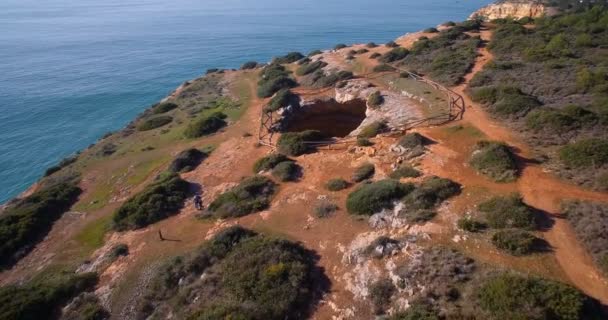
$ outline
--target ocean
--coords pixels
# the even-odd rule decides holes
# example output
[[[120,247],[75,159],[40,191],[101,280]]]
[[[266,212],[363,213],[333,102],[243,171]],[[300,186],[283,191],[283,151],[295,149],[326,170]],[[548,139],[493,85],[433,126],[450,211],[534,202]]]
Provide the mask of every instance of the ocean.
[[[331,48],[338,43],[386,42],[406,33],[437,25],[448,20],[459,21],[492,0],[377,0],[373,1],[269,0],[177,0],[171,1],[149,0],[1,0],[0,9],[0,204],[17,195],[42,176],[46,168],[93,143],[106,132],[120,129],[147,107],[165,96],[182,82],[200,76],[208,68],[237,68],[244,62],[251,60],[263,62],[290,51],[310,52],[315,49]]]

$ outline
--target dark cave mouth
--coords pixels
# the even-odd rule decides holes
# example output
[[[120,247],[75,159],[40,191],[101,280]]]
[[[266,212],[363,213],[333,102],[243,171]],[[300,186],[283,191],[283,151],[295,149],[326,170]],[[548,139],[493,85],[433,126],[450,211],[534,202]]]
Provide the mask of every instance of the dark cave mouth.
[[[315,130],[320,131],[325,138],[333,138],[331,137],[341,138],[345,137],[359,126],[366,117],[366,101],[359,99],[355,99],[345,103],[340,103],[334,100],[326,101],[317,101],[310,105],[306,106],[299,112],[291,116],[285,130],[287,132],[298,132],[308,130]]]

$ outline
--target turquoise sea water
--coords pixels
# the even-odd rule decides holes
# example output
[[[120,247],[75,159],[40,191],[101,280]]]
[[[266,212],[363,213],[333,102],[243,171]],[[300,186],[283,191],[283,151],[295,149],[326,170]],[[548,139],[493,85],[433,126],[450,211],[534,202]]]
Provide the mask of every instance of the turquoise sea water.
[[[408,32],[415,31],[450,20],[459,21],[491,0],[377,0],[373,1],[359,0],[256,0],[163,0],[1,0],[0,5],[0,204],[24,190],[41,176],[47,167],[94,142],[105,133],[121,128],[145,108],[165,96],[183,81],[199,76],[208,68],[237,68],[247,60],[268,61],[271,57],[295,50],[306,53],[314,49],[329,48],[338,43],[386,42]]]

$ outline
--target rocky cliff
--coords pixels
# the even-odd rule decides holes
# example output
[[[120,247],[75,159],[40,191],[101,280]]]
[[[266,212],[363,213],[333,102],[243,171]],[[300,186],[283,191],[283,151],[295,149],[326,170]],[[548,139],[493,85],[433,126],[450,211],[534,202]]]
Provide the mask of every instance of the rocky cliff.
[[[507,0],[505,1],[498,1],[482,8],[473,13],[469,18],[470,19],[480,18],[484,20],[490,20],[510,17],[520,19],[518,18],[530,17],[535,18],[547,14],[549,10],[547,6],[540,1],[528,0]]]

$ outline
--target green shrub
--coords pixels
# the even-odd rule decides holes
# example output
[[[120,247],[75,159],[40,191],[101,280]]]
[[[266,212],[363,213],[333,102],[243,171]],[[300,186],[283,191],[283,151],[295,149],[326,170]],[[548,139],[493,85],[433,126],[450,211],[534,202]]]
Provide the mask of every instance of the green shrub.
[[[100,301],[94,293],[84,292],[79,295],[70,302],[68,306],[62,310],[61,320],[103,320],[110,319],[110,313],[102,306]]]
[[[345,44],[342,43],[338,44],[334,46],[334,50],[338,50],[343,49],[349,47]]]
[[[299,52],[290,52],[284,56],[280,57],[274,59],[273,63],[278,64],[289,64],[305,58],[305,56]]]
[[[420,177],[421,173],[410,165],[404,164],[402,164],[397,168],[390,174],[390,178],[394,179],[409,178],[413,178]]]
[[[368,96],[367,103],[370,107],[374,108],[378,108],[379,107],[383,104],[384,100],[384,99],[380,91],[376,91],[374,92]]]
[[[263,109],[266,111],[273,112],[285,107],[289,105],[293,101],[297,100],[298,96],[294,94],[288,89],[285,88],[278,91],[273,97],[270,101],[268,105]]]
[[[369,50],[365,48],[361,48],[363,49],[356,50],[355,54],[364,54],[369,52]]]
[[[324,53],[320,50],[314,50],[312,51],[308,54],[308,57],[312,57],[316,55]]]
[[[310,63],[301,65],[296,71],[296,75],[302,76],[310,74],[318,70],[323,68],[328,65],[324,61],[318,60],[317,61]]]
[[[377,52],[375,52],[370,55],[370,59],[376,59],[381,57],[383,55]]]
[[[474,233],[482,231],[486,228],[486,225],[482,222],[473,219],[469,217],[463,217],[465,218],[461,218],[457,221],[457,225],[459,229],[469,232],[473,232]]]
[[[370,178],[374,175],[375,171],[375,167],[373,164],[369,163],[365,163],[357,167],[354,172],[352,176],[352,181],[356,182],[360,182],[364,180],[366,180]]]
[[[241,70],[246,70],[253,69],[257,68],[258,64],[256,61],[248,61],[241,66]]]
[[[407,211],[432,209],[437,205],[451,197],[460,193],[460,185],[448,179],[433,176],[427,178],[416,188],[406,196],[403,199]]]
[[[184,136],[187,138],[196,138],[215,133],[216,132],[227,125],[225,120],[227,117],[224,113],[218,112],[217,112],[205,117],[197,119],[188,125],[184,132]]]
[[[516,256],[531,254],[534,250],[538,240],[535,236],[528,232],[516,229],[507,229],[496,232],[492,237],[492,243],[499,249]]]
[[[366,47],[369,48],[375,48],[379,46],[377,44],[373,42],[370,42],[366,44]]]
[[[532,209],[524,203],[521,197],[517,193],[509,196],[498,196],[479,204],[478,209],[485,214],[483,215],[491,228],[521,228],[529,230],[532,230],[536,228],[536,224],[535,215]]]
[[[243,180],[235,187],[217,197],[209,206],[209,211],[219,218],[239,217],[266,209],[269,205],[275,190],[275,183],[271,180],[262,176],[255,176]]]
[[[168,112],[177,108],[178,108],[178,105],[176,103],[170,102],[163,102],[156,105],[152,108],[152,113],[155,114],[160,114]]]
[[[385,63],[382,63],[374,67],[372,71],[375,72],[392,72],[396,70],[396,68],[390,65]]]
[[[563,130],[568,131],[575,125],[576,120],[569,116],[557,111],[553,110],[538,109],[530,112],[526,117],[526,126],[531,129],[536,131],[543,130],[549,130],[553,132],[562,132]]]
[[[66,167],[74,163],[78,160],[78,155],[75,155],[64,158],[58,164],[50,167],[45,171],[44,176],[46,177],[51,175],[56,172],[57,172]]]
[[[598,167],[608,163],[608,140],[596,138],[592,138],[590,139],[584,139],[567,145],[561,148],[559,152],[559,156],[562,162],[568,166],[575,168],[592,167],[590,166]]]
[[[488,312],[497,319],[548,319],[565,320],[588,319],[600,319],[602,314],[596,302],[579,291],[565,284],[549,280],[505,274],[492,277],[485,281],[479,289],[478,294],[481,308]]]
[[[405,48],[400,47],[396,47],[383,55],[379,60],[384,63],[391,63],[400,60],[404,59],[409,53],[409,52],[410,51]]]
[[[396,313],[389,318],[389,320],[440,320],[438,312],[433,309],[428,303],[422,303],[418,302],[413,304],[405,311]]]
[[[524,94],[519,88],[508,86],[487,86],[474,89],[471,96],[473,101],[489,105],[492,112],[502,116],[524,116],[529,112],[539,106],[540,106],[540,102],[534,97]]]
[[[401,146],[408,149],[412,149],[418,147],[423,147],[429,144],[430,140],[424,136],[416,132],[412,133],[407,134],[401,138],[400,139],[398,143]]]
[[[373,142],[368,139],[369,138],[357,137],[356,143],[358,147],[359,146],[363,147],[372,146],[373,144]]]
[[[397,200],[413,190],[414,186],[411,184],[402,184],[394,180],[383,180],[367,184],[363,184],[354,191],[350,193],[347,199],[346,206],[349,213],[359,215],[371,215],[383,209],[393,208],[393,202]]]
[[[362,138],[372,138],[381,133],[387,130],[387,126],[385,122],[381,121],[376,121],[362,128],[360,132],[357,137]]]
[[[297,179],[300,171],[300,167],[293,161],[284,161],[279,163],[273,168],[272,173],[273,176],[283,182],[292,181],[298,180]]]
[[[422,224],[431,220],[437,215],[436,211],[432,210],[423,209],[419,210],[404,210],[400,213],[400,217],[403,217],[409,223],[417,223]]]
[[[330,216],[336,211],[339,209],[338,206],[330,202],[324,201],[321,202],[315,206],[314,210],[315,214],[318,218],[326,218]]]
[[[15,204],[7,207],[0,216],[0,270],[12,264],[26,253],[50,231],[53,224],[65,212],[74,204],[81,192],[77,181],[67,181],[47,186],[43,186],[33,193]]]
[[[340,191],[346,189],[349,185],[347,181],[346,180],[339,178],[335,178],[337,179],[332,179],[326,182],[325,186],[325,190],[326,189],[330,191]]]
[[[385,46],[391,48],[395,48],[399,46],[396,42],[392,41],[390,41],[386,43]]]
[[[157,178],[157,180],[147,186],[140,192],[125,202],[115,213],[113,217],[114,229],[120,231],[139,229],[178,213],[188,195],[190,186],[188,182],[182,179],[175,173],[165,173]]]
[[[497,182],[511,182],[516,180],[518,175],[518,170],[514,155],[509,146],[499,142],[482,141],[477,144],[477,148],[474,152],[471,158],[470,163],[471,166],[481,173],[491,178]]]
[[[51,318],[58,314],[62,307],[81,292],[88,290],[93,289],[97,281],[97,275],[93,273],[84,273],[77,275],[47,275],[44,281],[35,281],[20,285],[7,285],[0,287],[0,318],[10,320],[33,320]]]
[[[436,33],[440,32],[436,29],[437,28],[431,27],[426,29],[422,32],[429,33]]]
[[[319,88],[332,86],[337,84],[345,80],[353,79],[353,73],[349,71],[341,71],[332,73],[327,76],[322,70],[318,70],[312,74],[311,79],[313,87],[317,87]]]
[[[148,119],[147,119],[136,128],[140,131],[146,131],[155,129],[166,125],[172,122],[173,118],[170,116],[155,116],[157,117],[152,117]]]
[[[319,131],[307,130],[308,131],[296,132],[291,132],[283,133],[279,139],[278,138],[277,147],[279,152],[285,154],[292,156],[298,156],[311,151],[315,149],[305,143],[308,141],[317,141],[323,138]]]
[[[188,172],[193,170],[208,156],[207,153],[201,151],[197,149],[191,148],[179,153],[174,159],[169,166],[168,171],[177,173],[181,172]]]
[[[604,273],[608,276],[608,231],[606,227],[608,224],[608,204],[584,201],[570,201],[563,204],[563,214],[567,217],[568,221],[573,228],[577,237],[584,245]]]
[[[379,314],[383,314],[385,309],[390,305],[391,299],[396,291],[395,287],[391,280],[387,278],[382,279],[378,280],[371,284],[369,290],[370,298],[374,306],[374,313]]]
[[[253,167],[253,173],[256,174],[261,172],[270,170],[280,163],[285,161],[289,161],[289,158],[282,154],[272,154],[267,156],[266,156],[256,161]]]
[[[121,256],[127,256],[129,253],[129,249],[127,245],[123,243],[119,243],[112,247],[111,251],[110,252],[110,257],[113,257],[111,258],[116,259]]]
[[[259,98],[266,98],[270,97],[280,90],[282,89],[295,87],[298,84],[294,80],[289,77],[289,72],[285,68],[285,67],[277,63],[272,63],[264,68],[260,74],[260,79],[258,82],[258,88],[257,93]]]

